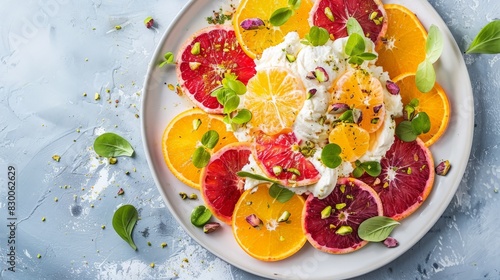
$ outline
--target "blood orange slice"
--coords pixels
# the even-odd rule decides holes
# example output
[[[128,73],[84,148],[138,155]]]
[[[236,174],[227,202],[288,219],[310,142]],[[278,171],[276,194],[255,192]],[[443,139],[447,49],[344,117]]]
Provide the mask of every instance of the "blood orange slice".
[[[435,175],[434,164],[431,152],[418,137],[416,141],[410,142],[403,142],[396,137],[393,144],[381,161],[382,171],[380,175],[375,178],[365,174],[359,179],[373,187],[380,197],[382,201],[384,209],[384,215],[392,218],[396,220],[401,220],[408,216],[418,209],[428,196],[433,186],[434,179]]]
[[[338,254],[342,254],[355,251],[365,246],[368,242],[361,239],[358,235],[358,229],[360,224],[365,220],[372,217],[383,215],[382,203],[376,192],[368,185],[358,180],[351,178],[340,178],[337,182],[336,186],[330,195],[323,199],[316,198],[312,194],[307,198],[303,212],[302,218],[302,222],[308,241],[316,248],[327,253]]]
[[[177,75],[179,83],[184,93],[200,108],[209,113],[222,113],[222,106],[215,97],[210,96],[210,93],[221,84],[221,81],[226,73],[232,73],[236,75],[240,81],[246,84],[248,80],[255,74],[255,64],[253,60],[245,54],[239,45],[233,29],[227,26],[218,25],[208,27],[201,30],[194,34],[184,45],[179,51],[177,58]]]
[[[314,166],[299,150],[299,142],[294,133],[284,133],[271,136],[265,134],[261,132],[256,132],[255,137],[254,157],[266,175],[271,178],[277,180],[284,186],[292,187],[301,186],[312,184],[317,182],[321,176],[318,171]]]
[[[387,28],[387,19],[385,10],[380,0],[317,0],[310,13],[309,21],[311,25],[319,26],[326,29],[336,38],[348,37],[346,26],[348,19],[352,17],[356,19],[362,27],[366,37],[370,38],[374,42],[376,42],[385,35]]]
[[[231,224],[232,215],[237,202],[243,192],[244,179],[237,176],[236,173],[241,170],[243,166],[247,164],[251,153],[251,145],[248,143],[233,143],[213,154],[208,164],[204,169],[201,178],[201,194],[207,206],[216,217],[227,224]]]

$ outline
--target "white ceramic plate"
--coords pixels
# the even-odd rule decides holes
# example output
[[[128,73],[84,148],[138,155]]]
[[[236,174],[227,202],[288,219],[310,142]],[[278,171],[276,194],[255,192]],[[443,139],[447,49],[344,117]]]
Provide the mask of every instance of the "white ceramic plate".
[[[182,201],[179,197],[178,192],[192,193],[194,190],[182,184],[176,179],[165,165],[161,148],[162,134],[169,121],[177,114],[193,106],[186,98],[181,97],[167,88],[166,83],[177,84],[174,67],[157,68],[158,62],[162,60],[163,54],[169,51],[176,53],[186,39],[198,30],[207,25],[205,18],[220,8],[224,0],[216,1],[193,0],[185,6],[164,35],[152,59],[145,82],[142,109],[142,133],[147,159],[158,188],[171,212],[188,233],[200,244],[211,252],[229,263],[254,274],[270,278],[323,279],[349,278],[370,272],[392,261],[409,249],[426,234],[445,210],[453,197],[464,173],[470,153],[473,130],[473,101],[471,84],[461,53],[448,28],[430,4],[424,0],[405,1],[401,0],[388,0],[384,3],[401,3],[418,15],[424,26],[428,29],[431,24],[437,25],[444,35],[445,42],[443,54],[436,64],[438,81],[447,92],[452,110],[449,126],[445,134],[431,149],[436,162],[446,158],[454,165],[447,177],[437,176],[434,188],[429,197],[418,211],[402,222],[392,234],[401,244],[396,248],[388,249],[381,244],[369,244],[364,248],[354,253],[343,255],[331,255],[318,251],[308,244],[297,254],[283,261],[271,263],[261,262],[249,256],[238,246],[229,227],[225,224],[220,232],[208,235],[190,224],[190,213],[195,206],[201,204],[201,201]]]

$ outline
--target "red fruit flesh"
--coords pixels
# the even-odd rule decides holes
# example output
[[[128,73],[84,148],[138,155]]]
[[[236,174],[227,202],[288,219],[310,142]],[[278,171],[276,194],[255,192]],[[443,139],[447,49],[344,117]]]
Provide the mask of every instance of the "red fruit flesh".
[[[311,25],[322,27],[328,30],[336,39],[348,36],[346,25],[349,18],[352,17],[356,19],[362,27],[365,34],[368,37],[374,42],[378,41],[383,35],[384,37],[387,27],[387,20],[385,10],[381,1],[379,0],[317,0],[311,11],[309,20]],[[333,21],[326,15],[325,10],[328,6],[333,16]],[[374,15],[375,17],[371,19]]]
[[[235,144],[230,144],[212,155],[210,162],[204,169],[201,179],[201,192],[204,200],[207,206],[216,217],[227,224],[231,224],[231,220],[234,208],[244,190],[244,179],[237,176],[236,173],[241,170],[243,166],[247,164],[251,151],[251,146],[248,144],[237,143]]]
[[[340,178],[337,182],[336,186],[330,195],[323,199],[316,198],[311,194],[306,201],[303,214],[303,225],[306,236],[310,243],[316,248],[322,251],[334,254],[343,254],[358,250],[367,244],[367,241],[362,240],[357,234],[359,226],[363,221],[371,217],[383,215],[382,204],[378,196],[373,189],[361,181],[351,178]],[[344,235],[335,232],[343,226],[348,226],[352,228],[352,232]],[[326,218],[322,218],[322,212],[327,206],[331,206],[332,210],[330,216]]]
[[[220,85],[225,73],[231,73],[236,75],[238,79],[245,84],[255,73],[255,64],[253,60],[245,54],[239,45],[235,35],[234,31],[231,27],[219,25],[205,28],[193,35],[180,50],[177,57],[177,73],[179,84],[182,88],[185,94],[200,108],[209,113],[222,113],[222,106],[215,97],[210,96],[211,92]],[[192,53],[193,46],[199,42],[201,51]]]
[[[396,220],[401,220],[408,216],[418,209],[428,196],[433,186],[435,174],[433,158],[429,150],[420,139],[412,142],[403,142],[396,137],[394,143],[381,161],[382,171],[380,175],[376,178],[370,176],[366,173],[359,179],[371,186],[379,195],[384,207],[384,215],[392,218]]]
[[[286,133],[270,136],[260,132],[256,135],[254,156],[257,162],[268,177],[278,180],[283,186],[302,186],[312,184],[318,181],[320,177],[319,173],[312,163],[299,151],[298,140],[294,133]],[[280,167],[283,171],[277,175],[273,170],[274,167]]]

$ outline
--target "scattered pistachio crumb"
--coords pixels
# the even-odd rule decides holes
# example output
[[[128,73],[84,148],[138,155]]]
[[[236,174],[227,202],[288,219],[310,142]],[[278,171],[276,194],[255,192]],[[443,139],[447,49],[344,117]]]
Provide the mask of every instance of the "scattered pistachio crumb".
[[[130,173],[131,172],[127,171],[126,170],[125,175],[129,175]]]
[[[137,118],[139,118],[139,114],[136,113],[135,116]]]
[[[164,242],[162,243],[161,244],[161,248],[164,248],[168,245],[166,244],[168,243]]]
[[[58,197],[55,197],[54,200],[56,202],[58,202]]]
[[[42,221],[45,222],[46,220],[46,218],[44,217],[42,217]]]
[[[117,158],[114,157],[110,157],[109,160],[109,164],[113,165],[117,163],[118,162]]]
[[[83,95],[85,98],[87,95],[87,93],[84,92]]]
[[[94,208],[94,204],[91,204],[90,207],[93,208]]]
[[[150,241],[148,241],[147,244],[149,246],[151,246],[152,245]]]
[[[52,158],[53,160],[59,162],[61,158],[61,156],[60,156],[56,154],[57,155],[53,155]]]
[[[497,189],[496,187],[494,190],[495,193],[498,193],[499,191],[498,187]]]
[[[154,268],[155,267],[155,263],[153,261],[150,265],[151,268]]]
[[[106,93],[110,93],[112,91],[110,89],[106,89]]]
[[[85,58],[85,61],[88,62],[90,60],[87,58]]]
[[[121,25],[116,25],[115,28],[117,30],[121,30],[122,29]]]
[[[189,263],[189,260],[187,258],[183,258],[183,260],[181,261],[188,263]]]
[[[37,254],[37,258],[40,259],[41,258],[41,254]]]
[[[97,100],[95,101],[100,100],[100,94],[96,92],[94,96],[94,99]]]
[[[101,228],[104,229],[107,227],[104,225],[102,225]]]

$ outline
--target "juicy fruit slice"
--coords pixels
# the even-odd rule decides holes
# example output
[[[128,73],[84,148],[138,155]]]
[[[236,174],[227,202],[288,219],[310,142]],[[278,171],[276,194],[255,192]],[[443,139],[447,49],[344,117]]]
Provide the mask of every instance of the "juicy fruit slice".
[[[191,187],[198,189],[200,188],[200,181],[201,169],[196,168],[193,164],[191,158],[201,139],[204,133],[209,130],[214,130],[218,132],[219,136],[219,143],[214,147],[213,152],[217,151],[229,143],[238,142],[233,133],[226,130],[226,125],[218,115],[210,115],[199,109],[190,109],[178,115],[167,125],[162,138],[162,148],[165,161],[171,172],[181,181]]]
[[[247,92],[244,96],[244,107],[252,112],[252,118],[250,123],[253,127],[263,131],[271,135],[276,134],[286,129],[291,128],[299,111],[303,106],[306,96],[305,88],[301,80],[297,77],[289,70],[285,68],[267,68],[257,72],[255,76],[248,81],[247,88]]]
[[[406,72],[416,72],[419,63],[423,61],[426,56],[425,49],[427,32],[419,20],[414,13],[401,5],[393,4],[387,4],[383,6],[387,12],[388,24],[386,35],[376,44],[376,50],[378,54],[378,58],[376,64],[383,67],[384,71],[388,72],[391,78]]]
[[[294,133],[280,134],[272,136],[267,135],[259,131],[255,135],[254,157],[266,176],[279,181],[281,185],[291,187],[302,186],[312,184],[317,182],[321,176],[314,166],[299,150],[299,142]]]
[[[364,155],[367,151],[369,147],[370,139],[370,134],[365,130],[357,125],[353,124],[345,123],[340,123],[333,128],[329,135],[329,142],[334,143],[340,146],[342,150],[340,156],[344,161],[351,162],[355,161]]]
[[[244,180],[236,175],[237,171],[241,171],[242,167],[248,163],[251,153],[251,145],[248,143],[233,143],[226,146],[217,152],[213,154],[208,164],[204,169],[201,178],[201,193],[207,207],[218,219],[230,225],[234,208],[244,190]]]
[[[403,104],[405,105],[415,98],[419,100],[419,104],[416,108],[416,112],[426,112],[430,118],[431,126],[429,132],[419,135],[419,137],[425,144],[428,147],[437,141],[445,132],[449,122],[450,114],[450,106],[447,95],[441,86],[437,82],[429,93],[422,93],[417,89],[415,79],[415,73],[408,73],[397,76],[393,81],[399,86]],[[403,120],[401,118],[397,120],[398,123]]]
[[[284,40],[285,35],[291,32],[297,32],[302,39],[309,31],[308,16],[313,4],[313,0],[302,0],[300,6],[286,23],[280,26],[272,26],[269,21],[273,12],[280,8],[288,7],[288,0],[276,0],[272,1],[258,0],[242,0],[233,16],[233,25],[239,42],[243,50],[252,58],[258,58],[266,48],[276,45]],[[257,28],[245,30],[241,27],[242,22],[249,19],[259,19],[264,22],[264,26]]]
[[[398,221],[403,219],[417,210],[426,199],[432,189],[435,175],[434,162],[430,151],[418,137],[416,141],[410,142],[403,142],[396,137],[394,143],[381,161],[382,171],[380,175],[375,178],[365,174],[359,179],[371,186],[378,194],[383,204],[384,211],[384,215],[392,218]]]
[[[374,42],[379,41],[385,34],[387,27],[387,19],[383,4],[380,0],[317,0],[310,13],[309,21],[311,25],[322,27],[328,30],[336,39],[348,36],[346,26],[348,19],[352,17],[356,19],[362,27],[366,37],[370,38]]]
[[[339,78],[333,88],[333,104],[340,103],[347,104],[351,109],[355,109],[361,111],[361,121],[357,120],[360,127],[364,129],[369,133],[372,133],[378,130],[383,123],[385,114],[385,108],[383,102],[383,89],[380,81],[369,73],[363,70],[355,70],[353,71],[348,71]]]
[[[368,242],[361,239],[357,234],[359,226],[363,221],[371,217],[383,215],[382,203],[376,192],[368,185],[358,180],[351,178],[340,178],[337,182],[336,186],[331,194],[323,199],[315,198],[312,194],[307,198],[303,212],[302,221],[306,236],[309,242],[316,248],[322,251],[333,254],[342,254],[355,251],[365,246]],[[328,217],[323,218],[325,213],[324,209],[331,206],[331,211]]]
[[[301,221],[302,211],[304,204],[304,199],[298,195],[294,195],[289,201],[282,203],[269,195],[269,189],[267,184],[261,184],[256,191],[252,189],[245,191],[240,198],[235,208],[232,223],[232,229],[237,242],[245,252],[257,259],[265,261],[276,261],[284,259],[292,255],[301,249],[306,242],[306,238],[302,229]],[[263,223],[259,224],[254,227],[247,221],[247,217],[254,215]],[[278,222],[279,219],[286,210],[291,214],[286,221]]]
[[[255,74],[255,65],[253,60],[244,53],[240,47],[233,31],[230,27],[219,25],[205,28],[199,31],[190,38],[179,51],[177,58],[177,75],[179,83],[184,93],[188,96],[190,100],[200,108],[209,113],[222,113],[222,106],[215,97],[210,96],[211,92],[220,85],[225,73],[232,73],[236,75],[240,81],[246,84],[248,80]]]

